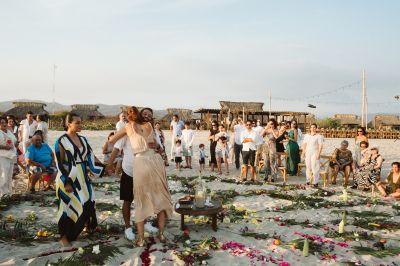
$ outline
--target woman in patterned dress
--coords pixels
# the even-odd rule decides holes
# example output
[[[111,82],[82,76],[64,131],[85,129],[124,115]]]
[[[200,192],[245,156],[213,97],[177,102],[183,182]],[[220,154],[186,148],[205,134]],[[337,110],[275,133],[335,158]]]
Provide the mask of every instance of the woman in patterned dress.
[[[86,138],[78,134],[81,130],[81,119],[78,114],[70,113],[66,119],[66,124],[67,132],[58,139],[55,144],[55,150],[57,163],[58,173],[56,180],[56,197],[58,200],[58,222],[59,232],[61,237],[60,244],[64,247],[72,245],[69,243],[75,240],[86,226],[89,232],[93,232],[97,227],[97,221],[95,207],[95,199],[92,184],[88,174],[88,168],[94,175],[98,176],[103,174],[103,167],[93,153],[92,149]]]
[[[384,159],[382,157],[379,153],[379,149],[376,145],[370,148],[371,152],[370,157],[365,160],[364,158],[361,162],[361,166],[356,170],[354,177],[354,184],[352,188],[357,189],[355,188],[360,188],[367,191],[379,181],[380,181],[381,170]]]

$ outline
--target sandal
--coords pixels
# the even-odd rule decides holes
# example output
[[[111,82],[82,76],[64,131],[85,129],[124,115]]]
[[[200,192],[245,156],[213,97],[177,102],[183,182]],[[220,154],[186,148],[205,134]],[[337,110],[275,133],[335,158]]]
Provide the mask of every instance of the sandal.
[[[161,243],[166,243],[166,239],[163,232],[160,232],[158,235],[158,239],[159,239]]]
[[[145,246],[146,242],[145,239],[140,239],[142,240],[138,239],[135,241],[134,242],[134,246],[137,247],[141,247]]]

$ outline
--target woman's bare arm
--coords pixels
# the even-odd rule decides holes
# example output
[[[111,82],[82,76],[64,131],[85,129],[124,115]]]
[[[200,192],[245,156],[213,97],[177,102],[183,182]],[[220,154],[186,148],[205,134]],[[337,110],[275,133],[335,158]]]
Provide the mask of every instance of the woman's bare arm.
[[[117,141],[125,136],[126,136],[127,132],[126,130],[126,126],[125,126],[115,133],[115,134],[109,141],[110,144],[115,144]],[[128,122],[127,126],[130,125]]]

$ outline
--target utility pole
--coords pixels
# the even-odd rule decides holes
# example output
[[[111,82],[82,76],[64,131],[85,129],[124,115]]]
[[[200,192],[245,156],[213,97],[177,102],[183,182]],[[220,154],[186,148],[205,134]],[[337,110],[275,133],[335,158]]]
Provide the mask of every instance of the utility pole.
[[[271,88],[269,91],[269,118],[271,116],[272,108],[272,103]]]
[[[361,121],[361,126],[366,127],[368,123],[367,110],[367,102],[366,93],[365,76],[365,69],[363,69],[362,74],[362,104]]]

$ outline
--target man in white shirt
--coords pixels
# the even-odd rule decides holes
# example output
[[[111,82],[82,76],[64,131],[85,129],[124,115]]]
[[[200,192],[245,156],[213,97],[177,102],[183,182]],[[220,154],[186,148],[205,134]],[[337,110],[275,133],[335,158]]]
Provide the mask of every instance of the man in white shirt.
[[[48,143],[48,123],[45,121],[48,120],[46,115],[37,115],[36,119],[37,123],[37,127],[36,130],[40,130],[42,132],[43,140],[44,143]]]
[[[252,122],[248,121],[246,123],[246,130],[242,131],[240,139],[241,139],[241,143],[243,143],[242,153],[244,169],[242,172],[242,180],[240,181],[247,181],[248,165],[250,165],[251,169],[252,177],[252,181],[255,181],[256,174],[254,164],[255,160],[256,146],[256,140],[257,138],[256,133],[252,128]]]
[[[320,175],[320,158],[323,146],[324,139],[321,135],[317,133],[317,124],[312,124],[310,128],[310,134],[306,134],[303,141],[302,151],[302,159],[305,159],[306,169],[306,179],[307,185],[310,185],[311,179],[313,176],[313,184],[314,188],[317,188]]]
[[[186,166],[186,168],[188,168],[192,169],[192,162],[193,148],[194,136],[194,132],[190,127],[190,122],[186,121],[184,125],[185,129],[183,130],[182,131],[181,139],[183,148],[183,156],[185,156]]]
[[[118,131],[124,127],[125,127],[125,126],[127,122],[127,120],[125,112],[121,112],[119,115],[119,120],[116,125],[116,130]]]
[[[25,154],[27,150],[31,143],[31,139],[37,129],[37,124],[36,120],[33,119],[33,114],[30,110],[26,115],[26,119],[22,120],[20,123],[19,140],[22,144],[23,152]]]
[[[234,150],[235,160],[235,164],[237,171],[240,167],[240,154],[242,154],[242,150],[243,146],[241,139],[241,133],[244,131],[245,127],[241,118],[238,118],[238,121],[236,125],[234,125]]]
[[[175,141],[181,137],[182,133],[182,129],[184,128],[184,124],[183,121],[179,120],[179,116],[176,114],[174,115],[170,125],[171,135],[171,149],[170,153],[171,157],[171,161],[173,161],[174,156],[174,151]]]
[[[257,145],[255,160],[255,166],[257,166],[260,159],[261,159],[262,155],[262,150],[264,142],[264,140],[262,136],[264,129],[261,125],[261,124],[260,120],[254,120],[252,124],[253,125],[253,129],[256,133],[256,147]]]

